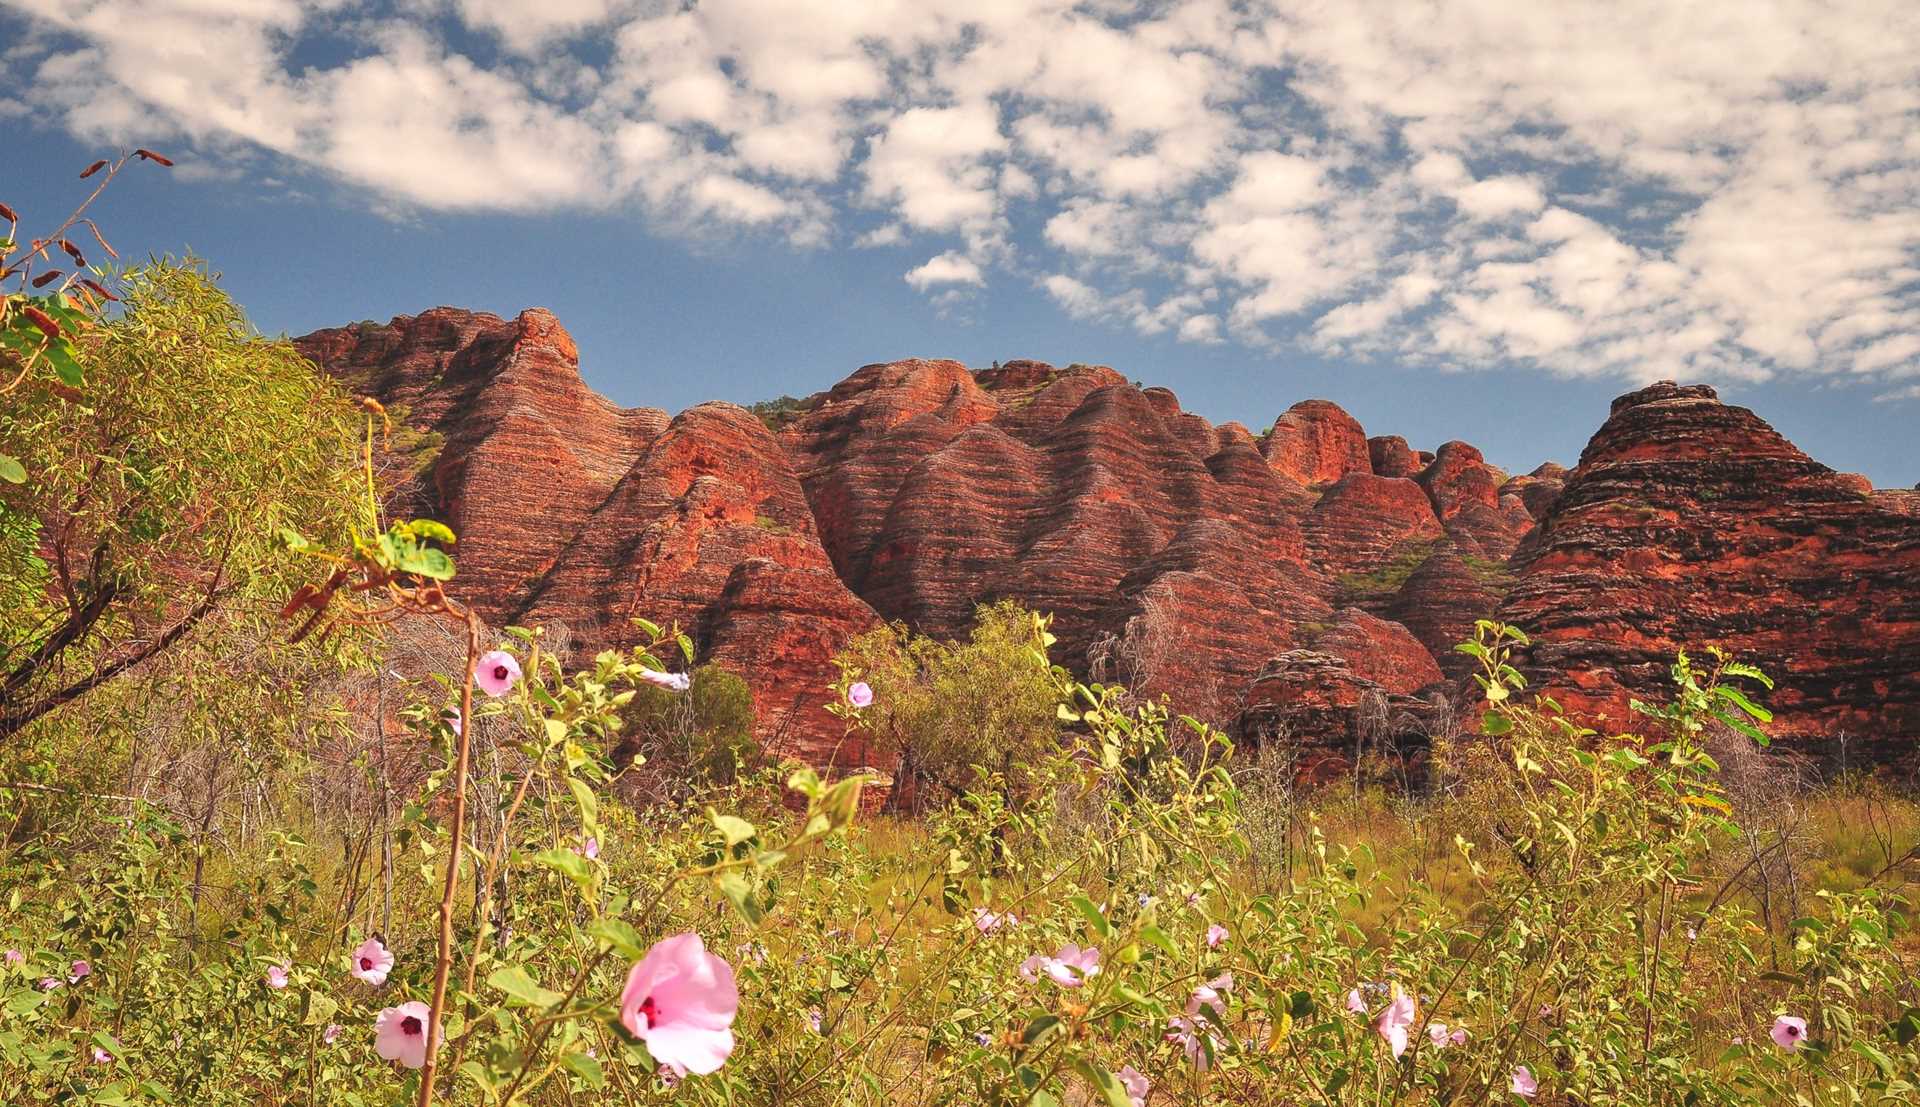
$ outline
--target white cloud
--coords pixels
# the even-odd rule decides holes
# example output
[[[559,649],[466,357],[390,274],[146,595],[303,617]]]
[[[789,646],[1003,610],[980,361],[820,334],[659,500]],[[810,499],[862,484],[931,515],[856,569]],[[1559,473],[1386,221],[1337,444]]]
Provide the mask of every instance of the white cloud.
[[[983,285],[984,279],[980,267],[970,259],[957,253],[949,252],[932,258],[904,275],[904,281],[916,289],[923,292],[935,286],[948,285]]]
[[[1561,374],[1857,375],[1889,383],[1920,371],[1920,88],[1911,62],[1920,8],[1904,0],[1792,0],[1739,10],[1645,0],[1589,5],[1272,3],[1267,0],[1185,0],[1158,7],[1065,0],[706,0],[686,5],[624,0],[408,0],[374,13],[346,0],[0,0],[26,27],[3,56],[16,81],[0,114],[54,119],[87,140],[163,142],[209,166],[320,170],[384,208],[543,211],[565,207],[630,208],[687,233],[742,227],[804,244],[916,245],[934,256],[906,279],[950,308],[1001,270],[1034,282],[1063,312],[1140,332],[1450,366],[1519,362]],[[466,53],[452,20],[504,47]]]

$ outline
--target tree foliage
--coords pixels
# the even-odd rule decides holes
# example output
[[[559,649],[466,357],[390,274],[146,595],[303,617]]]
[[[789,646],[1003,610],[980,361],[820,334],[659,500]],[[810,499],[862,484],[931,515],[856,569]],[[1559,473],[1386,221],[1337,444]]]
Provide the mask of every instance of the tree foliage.
[[[1033,648],[1034,616],[1009,599],[978,608],[975,623],[966,642],[945,642],[910,633],[902,623],[876,629],[850,643],[841,660],[850,673],[872,685],[875,699],[864,720],[881,748],[901,755],[903,773],[916,775],[951,794],[978,783],[982,774],[998,775],[1013,793],[1022,790],[1030,767],[1058,744],[1057,696],[1046,661]]]
[[[82,331],[75,346],[87,373],[81,389],[45,374],[26,377],[0,412],[0,452],[21,460],[25,481],[0,485],[0,702],[0,738],[173,647],[215,613],[256,621],[266,618],[298,577],[301,565],[282,545],[281,529],[296,525],[308,533],[342,534],[354,512],[352,404],[285,341],[260,337],[200,261],[168,259],[133,268],[119,280],[125,305],[119,315]]]

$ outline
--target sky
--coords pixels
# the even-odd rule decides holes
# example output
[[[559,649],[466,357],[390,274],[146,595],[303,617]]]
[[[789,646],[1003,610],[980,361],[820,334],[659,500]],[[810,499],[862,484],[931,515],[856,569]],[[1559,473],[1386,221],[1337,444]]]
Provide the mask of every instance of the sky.
[[[1099,363],[1176,392],[1187,409],[1261,430],[1296,400],[1321,396],[1422,449],[1460,437],[1515,472],[1549,459],[1571,464],[1617,394],[1656,379],[1711,382],[1828,464],[1907,488],[1920,472],[1920,6],[1908,0],[1552,3],[957,0],[0,0],[0,196],[33,226],[54,224],[84,193],[79,168],[135,144],[165,152],[176,168],[133,163],[92,212],[124,256],[191,251],[208,259],[261,330],[290,333],[450,304],[509,315],[535,304],[554,310],[579,343],[586,380],[621,404],[679,409],[710,398],[740,402],[825,389],[862,364],[911,356]]]

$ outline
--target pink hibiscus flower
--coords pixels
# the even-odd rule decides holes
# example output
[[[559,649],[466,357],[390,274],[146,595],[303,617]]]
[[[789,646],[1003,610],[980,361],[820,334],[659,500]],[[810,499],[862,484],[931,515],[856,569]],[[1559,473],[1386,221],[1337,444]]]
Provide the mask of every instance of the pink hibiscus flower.
[[[352,976],[377,987],[385,983],[395,963],[395,959],[378,938],[369,937],[352,951]]]
[[[1116,1075],[1128,1097],[1129,1107],[1143,1107],[1151,1090],[1151,1084],[1147,1078],[1130,1065],[1125,1065]]]
[[[738,1012],[739,995],[731,965],[707,951],[698,933],[688,932],[658,941],[631,969],[620,999],[620,1021],[635,1037],[644,1042],[653,1058],[678,1076],[690,1072],[704,1076],[719,1069],[735,1047],[731,1026]]]
[[[1776,1020],[1771,1030],[1770,1035],[1777,1046],[1788,1051],[1797,1051],[1804,1043],[1806,1035],[1806,1023],[1803,1018],[1785,1015],[1781,1015]]]
[[[1209,926],[1205,935],[1205,943],[1209,949],[1216,948],[1230,936],[1227,928],[1216,923]]]
[[[497,698],[507,694],[521,677],[522,673],[518,662],[511,654],[501,650],[494,650],[482,655],[475,663],[473,674],[476,685],[489,697]]]
[[[1399,1058],[1406,1050],[1408,1043],[1408,1032],[1415,1020],[1415,1001],[1411,995],[1397,994],[1376,1021],[1376,1031],[1388,1043],[1395,1058]]]
[[[1513,1094],[1525,1098],[1531,1098],[1536,1095],[1538,1088],[1537,1081],[1526,1065],[1517,1065],[1513,1071],[1511,1078],[1510,1088]]]
[[[72,961],[68,979],[69,983],[75,983],[89,976],[92,971],[90,964],[86,959]]]
[[[380,1010],[375,1021],[376,1051],[384,1060],[395,1061],[410,1069],[420,1069],[424,1064],[428,1052],[427,1029],[431,1012],[427,1004],[418,1000]]]
[[[849,686],[846,693],[847,702],[855,708],[865,708],[871,705],[874,699],[874,694],[869,684],[861,680]]]
[[[1090,946],[1084,949],[1073,943],[1066,943],[1053,958],[1044,959],[1043,969],[1054,982],[1063,987],[1078,987],[1100,971],[1100,950]]]
[[[267,971],[265,980],[268,986],[275,989],[285,989],[288,985],[289,981],[287,968],[282,965],[272,965]]]

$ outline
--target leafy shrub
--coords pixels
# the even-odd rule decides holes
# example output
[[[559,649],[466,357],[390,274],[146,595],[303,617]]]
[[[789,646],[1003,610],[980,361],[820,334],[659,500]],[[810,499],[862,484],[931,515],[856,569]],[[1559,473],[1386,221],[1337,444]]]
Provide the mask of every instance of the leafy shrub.
[[[674,781],[683,787],[730,783],[760,762],[752,691],[740,677],[717,664],[705,664],[690,670],[690,689],[684,694],[653,686],[641,686],[623,714],[623,739],[619,752],[623,760],[638,754],[646,760],[646,775],[656,782],[650,793],[656,799],[672,793],[661,789]]]
[[[879,748],[902,758],[899,779],[916,797],[943,802],[993,779],[1010,794],[1030,793],[1036,767],[1058,746],[1061,727],[1056,715],[1058,693],[1044,658],[1033,647],[1033,616],[1008,599],[977,609],[974,625],[966,642],[943,642],[911,633],[901,623],[876,629],[850,643],[839,659],[849,678],[870,684],[876,703],[862,718]]]

